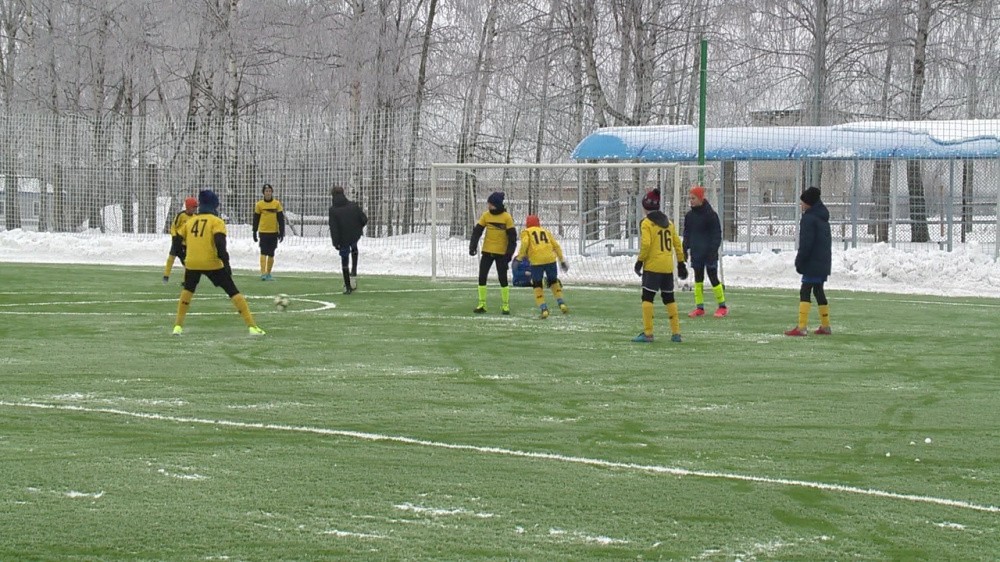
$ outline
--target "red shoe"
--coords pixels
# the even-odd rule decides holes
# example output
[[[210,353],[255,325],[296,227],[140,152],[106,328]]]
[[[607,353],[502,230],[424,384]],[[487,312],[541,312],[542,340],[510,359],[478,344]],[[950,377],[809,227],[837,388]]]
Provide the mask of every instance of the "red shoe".
[[[807,336],[808,334],[807,330],[798,328],[800,327],[796,327],[792,329],[785,331],[783,335],[790,336]]]
[[[705,311],[704,308],[699,307],[691,311],[688,315],[689,318],[693,318],[703,316],[705,315]]]
[[[832,335],[832,332],[830,327],[819,326],[813,333],[815,335]]]
[[[727,316],[728,312],[728,307],[720,307],[715,311],[714,316],[716,318],[721,318]]]

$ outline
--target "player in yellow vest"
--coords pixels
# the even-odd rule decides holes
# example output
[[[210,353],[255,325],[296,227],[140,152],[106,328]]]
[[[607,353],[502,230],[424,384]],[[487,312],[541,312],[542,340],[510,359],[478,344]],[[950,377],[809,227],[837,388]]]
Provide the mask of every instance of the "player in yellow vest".
[[[252,233],[254,242],[259,242],[260,252],[260,272],[262,281],[268,281],[273,280],[271,273],[273,267],[275,252],[279,242],[283,241],[285,233],[285,219],[282,204],[273,197],[273,187],[269,184],[264,184],[262,191],[263,199],[256,202],[254,211]]]
[[[478,282],[478,302],[474,312],[478,314],[486,313],[487,278],[491,268],[495,263],[501,289],[501,314],[510,315],[509,299],[508,270],[517,242],[517,236],[512,217],[504,208],[504,192],[494,192],[487,199],[488,208],[481,216],[473,229],[470,245],[470,256],[476,256],[480,238],[484,235],[482,247],[482,256],[480,260]]]
[[[227,293],[246,325],[251,335],[265,335],[264,331],[256,325],[245,298],[233,282],[226,244],[226,227],[224,221],[217,215],[219,200],[216,194],[210,190],[204,190],[199,193],[199,211],[186,222],[181,229],[181,235],[184,239],[187,247],[187,255],[183,289],[180,295],[173,335],[183,335],[183,323],[198,284],[203,275]]]
[[[176,214],[171,224],[169,231],[171,238],[171,246],[164,270],[163,279],[165,285],[169,280],[175,258],[179,258],[183,265],[185,261],[186,249],[183,238],[180,234],[181,228],[195,212],[198,205],[197,200],[193,197],[187,197],[184,203],[184,210]]]
[[[643,331],[632,340],[636,342],[653,342],[653,319],[655,294],[659,292],[668,314],[672,334],[671,341],[682,342],[681,338],[677,304],[674,297],[674,259],[676,255],[678,277],[685,280],[688,274],[685,263],[685,253],[680,239],[674,226],[660,208],[660,192],[658,188],[646,193],[642,201],[642,206],[646,215],[640,224],[641,241],[639,254],[634,267],[636,274],[642,276],[642,307]]]
[[[545,301],[542,285],[543,274],[561,311],[565,314],[569,312],[568,306],[564,303],[562,285],[558,277],[557,261],[564,272],[568,270],[568,265],[565,259],[560,245],[552,233],[547,229],[541,226],[539,217],[535,215],[530,215],[526,218],[525,229],[522,233],[518,255],[518,260],[529,259],[533,290],[536,304],[539,308],[541,320],[549,317],[548,307]]]

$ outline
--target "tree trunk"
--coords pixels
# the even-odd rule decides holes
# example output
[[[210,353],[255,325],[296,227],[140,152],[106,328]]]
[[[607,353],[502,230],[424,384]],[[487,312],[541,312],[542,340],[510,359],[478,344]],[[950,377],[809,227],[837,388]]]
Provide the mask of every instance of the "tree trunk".
[[[415,172],[417,165],[417,155],[420,138],[422,109],[427,79],[427,62],[429,54],[433,27],[437,5],[437,0],[430,0],[427,18],[423,36],[418,74],[414,108],[412,113],[407,164],[406,194],[404,198],[402,225],[402,233],[411,233],[415,232],[416,184]],[[428,200],[427,205],[436,205],[436,201]]]
[[[922,96],[926,79],[925,73],[927,44],[931,21],[934,11],[930,0],[919,0],[916,34],[914,45],[913,70],[908,102],[909,106],[909,119],[918,120],[923,119],[922,108]],[[919,160],[909,160],[907,164],[907,185],[909,193],[909,212],[911,227],[911,242],[929,242],[929,229],[927,221],[925,196],[922,175],[922,169]]]

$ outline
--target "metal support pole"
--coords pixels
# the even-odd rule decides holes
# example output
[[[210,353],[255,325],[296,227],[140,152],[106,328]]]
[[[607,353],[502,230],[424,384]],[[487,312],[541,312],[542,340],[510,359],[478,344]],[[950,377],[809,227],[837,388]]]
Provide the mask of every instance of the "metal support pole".
[[[942,205],[946,207],[947,221],[947,248],[949,252],[953,251],[953,213],[952,204],[954,200],[955,172],[955,159],[949,160],[949,189],[947,202],[942,201]]]
[[[430,171],[431,199],[430,203],[431,209],[431,227],[430,231],[431,243],[431,280],[435,282],[437,275],[437,181],[437,167],[431,163]]]
[[[852,201],[851,205],[852,213],[852,248],[857,248],[858,242],[859,199],[860,183],[859,160],[855,159],[853,163]]]

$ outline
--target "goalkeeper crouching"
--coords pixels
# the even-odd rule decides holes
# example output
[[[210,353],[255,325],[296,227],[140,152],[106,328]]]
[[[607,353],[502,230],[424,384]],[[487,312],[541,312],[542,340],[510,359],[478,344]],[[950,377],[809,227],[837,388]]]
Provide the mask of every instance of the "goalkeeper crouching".
[[[530,215],[526,217],[525,229],[522,233],[518,255],[518,260],[523,260],[527,257],[531,266],[531,276],[536,306],[539,307],[541,320],[548,318],[550,313],[544,296],[543,285],[543,274],[546,279],[548,286],[551,290],[561,311],[566,315],[570,310],[564,302],[562,284],[558,277],[557,261],[564,272],[568,270],[568,266],[559,243],[549,230],[541,226],[539,217],[535,215]]]
[[[219,198],[212,190],[202,190],[198,198],[199,208],[198,213],[190,218],[182,227],[180,233],[186,242],[187,254],[183,287],[179,300],[173,335],[182,335],[184,320],[200,279],[204,275],[216,286],[222,288],[230,298],[245,323],[251,335],[265,335],[264,331],[256,325],[245,298],[240,292],[233,281],[226,244],[226,223],[218,216]]]

